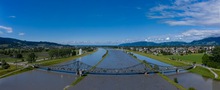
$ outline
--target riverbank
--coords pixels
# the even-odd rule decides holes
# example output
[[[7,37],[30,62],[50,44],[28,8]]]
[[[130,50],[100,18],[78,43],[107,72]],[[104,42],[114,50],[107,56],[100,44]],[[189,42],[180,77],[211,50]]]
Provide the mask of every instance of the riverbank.
[[[219,70],[215,70],[211,69],[219,76],[215,79],[219,81],[220,81],[220,71]]]
[[[56,59],[52,60],[45,60],[34,63],[32,64],[39,64],[44,66],[48,66],[57,64],[67,62],[71,60],[72,60],[82,57],[86,56],[93,53],[97,51],[97,50],[92,51],[94,52],[89,52],[82,55],[77,56],[73,56],[65,58]]]
[[[213,75],[212,72],[211,72],[207,69],[200,66],[196,66],[196,68],[189,70],[190,72],[198,74],[203,76],[206,77],[210,78],[215,79],[214,73]]]
[[[160,73],[157,74],[160,76],[168,82],[173,85],[180,90],[186,90],[184,87],[179,84],[174,82],[174,81],[170,79],[166,76]],[[142,63],[143,63],[151,68],[147,63],[142,61],[143,60],[138,59],[137,57],[132,54],[128,54],[139,62]]]
[[[94,52],[89,52],[79,56],[74,56],[66,58],[63,58],[51,60],[45,60],[33,63],[27,65],[22,68],[21,66],[20,69],[13,69],[16,68],[14,65],[10,65],[12,66],[12,69],[10,69],[11,67],[8,69],[10,70],[5,70],[5,72],[2,72],[1,76],[0,74],[0,78],[3,78],[18,74],[29,71],[35,69],[32,67],[30,67],[34,64],[40,64],[44,66],[48,66],[57,64],[66,62],[72,60],[85,56],[93,53],[97,51],[97,50],[92,51]],[[0,72],[1,74],[1,69]]]
[[[162,56],[158,56],[150,54],[140,52],[134,51],[129,51],[135,53],[148,57],[162,62],[175,66],[183,66],[190,65],[185,62],[185,64],[183,61],[179,61],[171,60],[167,57]],[[189,70],[190,72],[204,76],[210,78],[218,80],[220,80],[220,77],[216,78],[215,77],[214,73],[213,75],[212,72],[207,69],[203,67],[197,66],[196,68]],[[220,75],[220,73],[216,73],[219,75]],[[215,70],[214,72],[216,72]]]
[[[187,64],[180,62],[172,60],[169,60],[169,58],[158,56],[150,54],[140,52],[134,51],[128,51],[131,52],[135,53],[151,58],[162,62],[175,66],[186,66]]]
[[[162,74],[158,73],[159,77],[160,76],[171,84],[178,88],[180,90],[186,90],[184,87],[170,79],[170,78]]]
[[[0,76],[0,79],[3,78],[11,76],[25,72],[35,69],[33,67],[29,66],[26,67],[20,68],[13,71],[7,73]]]
[[[182,61],[187,63],[191,63],[196,62],[198,64],[202,64],[202,58],[204,54],[205,53],[198,53],[194,54],[182,55],[159,55],[162,56],[166,57],[170,59]]]
[[[181,90],[176,87],[168,82],[157,74],[151,75],[145,76],[147,75],[94,75],[90,74],[84,78],[83,79],[83,80],[79,82],[80,81],[74,81],[78,83],[73,87],[67,86],[69,90],[79,90],[77,89],[86,90],[109,90],[142,90],[148,88],[146,89],[155,90],[159,90],[163,89],[172,90]],[[121,51],[117,50],[109,50],[109,54],[99,66],[98,64],[98,67],[109,68],[121,68],[134,65],[140,63],[128,55]]]
[[[64,89],[64,90],[68,90],[67,89],[74,86],[84,79],[88,74],[87,72],[86,74],[80,77],[79,77],[73,82],[69,85],[67,85]],[[95,65],[91,68],[91,70],[95,69],[106,57],[108,54],[108,49],[104,55],[103,55],[101,60]]]
[[[184,89],[180,89],[177,87],[168,82],[160,76],[156,74],[152,75],[109,75],[95,75],[89,74],[88,76],[80,78],[74,82],[77,82],[73,84],[75,84],[74,87],[70,87],[70,85],[67,86],[63,89],[76,90],[80,89],[83,90],[98,90],[96,89],[104,90],[102,89],[109,90],[121,90],[119,89],[126,90],[135,90],[135,89],[139,90],[146,89],[146,88],[152,90],[166,89],[169,90],[186,90]],[[119,51],[113,50],[109,50],[109,55],[102,61],[98,67],[113,68],[120,68],[135,65],[141,62],[135,61],[137,60],[132,57],[131,57],[123,52],[118,50]],[[79,79],[80,81],[80,82],[78,81]]]
[[[0,69],[0,78],[4,77],[2,76],[8,73],[13,72],[21,68],[22,67],[18,66],[17,69],[15,65],[9,65],[11,66],[7,69]]]

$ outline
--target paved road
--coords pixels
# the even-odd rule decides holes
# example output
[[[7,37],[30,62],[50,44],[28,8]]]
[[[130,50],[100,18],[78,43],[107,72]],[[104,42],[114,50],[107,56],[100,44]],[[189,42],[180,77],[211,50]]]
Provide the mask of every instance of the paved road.
[[[205,66],[201,64],[197,64],[194,66],[200,66],[207,69],[213,74],[214,74],[215,78],[218,78],[219,77],[218,74],[213,71],[213,69],[216,70],[220,71],[219,69],[217,69]],[[192,65],[192,63],[181,61],[180,62],[187,64]]]

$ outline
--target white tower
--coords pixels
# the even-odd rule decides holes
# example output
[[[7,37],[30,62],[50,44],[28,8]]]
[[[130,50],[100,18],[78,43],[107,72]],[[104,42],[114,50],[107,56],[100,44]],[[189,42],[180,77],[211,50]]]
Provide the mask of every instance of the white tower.
[[[79,49],[79,55],[82,55],[82,49]]]

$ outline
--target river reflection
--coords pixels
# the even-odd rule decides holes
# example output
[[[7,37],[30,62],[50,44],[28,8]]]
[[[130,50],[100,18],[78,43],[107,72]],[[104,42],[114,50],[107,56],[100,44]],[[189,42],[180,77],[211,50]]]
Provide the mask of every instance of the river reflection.
[[[75,74],[59,73],[53,72],[49,72],[41,70],[33,70],[28,72],[27,72],[17,75],[1,79],[0,80],[0,90],[61,90],[67,85],[71,83],[75,80]]]
[[[75,62],[77,60],[89,65],[93,66],[99,62],[102,58],[102,57],[106,52],[106,50],[101,48],[98,48],[98,49],[95,53],[87,55],[88,56],[81,57],[77,59],[67,62],[61,64],[66,64]],[[61,65],[60,63],[59,65]]]
[[[155,64],[162,66],[171,66],[171,65],[164,63],[154,59],[147,57],[137,54],[133,53],[138,59],[147,61],[147,62]]]

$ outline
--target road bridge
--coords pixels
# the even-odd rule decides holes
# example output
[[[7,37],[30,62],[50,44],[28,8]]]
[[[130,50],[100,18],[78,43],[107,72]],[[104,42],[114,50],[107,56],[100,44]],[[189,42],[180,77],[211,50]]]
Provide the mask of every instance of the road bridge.
[[[162,66],[151,63],[146,62],[142,62],[138,64],[131,66],[120,68],[111,68],[97,67],[89,65],[80,61],[76,61],[71,63],[61,65],[47,66],[35,65],[36,68],[38,68],[51,71],[70,72],[68,73],[80,73],[82,71],[83,73],[96,74],[101,74],[105,75],[110,74],[110,75],[131,74],[142,74],[155,73],[162,72],[160,73],[173,72],[177,72],[177,73],[181,70],[185,70],[193,68],[193,66],[183,66],[179,67],[171,66]]]

